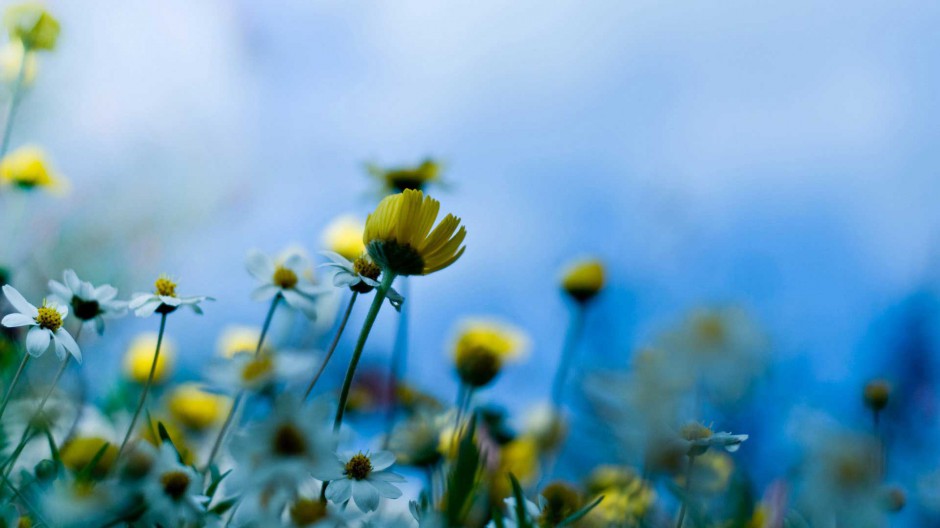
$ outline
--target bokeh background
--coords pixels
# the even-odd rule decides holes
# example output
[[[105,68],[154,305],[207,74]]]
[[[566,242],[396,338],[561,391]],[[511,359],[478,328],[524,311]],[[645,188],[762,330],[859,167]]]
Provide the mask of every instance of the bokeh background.
[[[244,270],[244,253],[253,246],[273,253],[296,242],[316,253],[325,224],[341,213],[364,215],[376,204],[375,182],[366,176],[364,163],[409,164],[431,155],[444,160],[447,187],[431,191],[468,226],[467,253],[452,269],[411,282],[410,381],[450,401],[456,386],[446,351],[456,323],[463,316],[491,314],[526,329],[534,343],[526,363],[509,368],[485,395],[517,413],[546,398],[568,319],[557,285],[560,266],[580,254],[599,255],[609,266],[609,288],[591,309],[574,379],[599,368],[626,367],[633,351],[698,305],[733,303],[748,308],[773,340],[773,369],[750,403],[723,418],[731,429],[753,435],[741,454],[760,484],[788,471],[787,426],[794,410],[817,407],[848,423],[868,423],[860,402],[860,385],[873,375],[892,379],[905,402],[891,419],[903,447],[892,476],[910,488],[923,470],[938,466],[936,385],[938,242],[940,67],[940,4],[926,0],[746,2],[613,1],[559,2],[164,1],[147,3],[107,1],[48,1],[64,27],[58,51],[41,59],[39,79],[24,101],[11,144],[42,143],[72,187],[65,196],[31,196],[26,221],[8,227],[7,260],[35,262],[34,292],[68,265],[90,280],[114,282],[126,293],[147,289],[160,271],[177,276],[182,292],[216,296],[203,317],[174,317],[168,334],[178,343],[178,377],[198,377],[227,324],[260,324],[266,308],[247,297],[254,283]],[[155,329],[155,320],[127,320],[115,325],[109,338],[86,347],[86,371],[104,379],[119,375],[122,350],[137,332]],[[397,323],[389,309],[370,339],[371,364],[384,365]],[[565,458],[571,467],[617,447],[581,435]]]

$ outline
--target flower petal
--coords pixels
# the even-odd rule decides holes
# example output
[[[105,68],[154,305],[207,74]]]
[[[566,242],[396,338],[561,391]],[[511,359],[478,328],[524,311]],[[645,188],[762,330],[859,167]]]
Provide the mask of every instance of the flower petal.
[[[15,327],[34,325],[38,324],[34,319],[20,313],[14,313],[6,316],[0,322],[3,326],[12,328]]]
[[[134,294],[131,300],[128,304],[128,306],[131,310],[135,310],[143,305],[149,301],[155,299],[156,297],[155,295],[147,293],[138,293]]]
[[[64,328],[60,328],[56,331],[55,335],[57,342],[62,344],[66,350],[68,352],[72,354],[80,365],[82,362],[82,353],[77,343],[69,333]]]
[[[281,292],[286,302],[292,307],[303,312],[309,319],[316,319],[316,304],[307,297],[293,290],[284,289]]]
[[[381,471],[386,469],[395,463],[396,458],[394,454],[388,451],[379,451],[369,455],[369,457],[373,471]]]
[[[135,311],[135,315],[138,317],[147,317],[153,314],[158,307],[162,304],[160,300],[156,298],[152,298],[145,303],[138,307]]]
[[[81,288],[82,284],[75,271],[71,269],[64,270],[63,276],[65,284],[72,292],[79,292]]]
[[[27,334],[26,343],[27,352],[34,357],[40,357],[48,348],[50,343],[52,332],[46,329],[36,326],[31,328]]]
[[[255,301],[261,301],[270,299],[280,291],[280,288],[271,284],[265,284],[260,286],[253,291],[251,295],[251,299]]]
[[[26,301],[24,297],[14,288],[8,284],[2,287],[2,291],[12,306],[19,312],[30,317],[34,318],[38,316],[38,309],[33,305]]]
[[[332,501],[337,504],[341,504],[349,500],[351,493],[351,484],[349,480],[345,479],[338,480],[334,480],[329,483],[326,490],[326,495],[327,499]]]
[[[246,260],[246,268],[249,273],[258,280],[267,283],[271,282],[274,271],[274,264],[271,258],[257,249],[252,249],[248,254]]]
[[[69,302],[73,295],[71,291],[65,285],[54,280],[49,280],[48,286],[53,296],[57,298],[63,302]]]
[[[397,499],[402,495],[402,491],[400,489],[384,480],[373,479],[369,479],[370,483],[374,486],[380,495],[385,498],[392,499]]]
[[[354,480],[352,483],[352,498],[359,509],[365,513],[375,511],[378,507],[380,499],[379,493],[375,486],[367,480]]]

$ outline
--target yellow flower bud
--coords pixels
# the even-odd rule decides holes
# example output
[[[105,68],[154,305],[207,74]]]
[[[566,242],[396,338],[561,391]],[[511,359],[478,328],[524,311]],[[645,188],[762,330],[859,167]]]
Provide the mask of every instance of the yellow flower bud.
[[[4,15],[4,24],[8,30],[11,40],[20,40],[28,50],[54,50],[60,30],[59,22],[44,8],[39,3],[27,2],[8,7]]]
[[[476,320],[468,320],[463,323],[453,348],[456,371],[462,381],[472,387],[481,387],[490,383],[500,371],[504,360],[517,358],[526,351],[528,339],[522,332],[511,326],[496,321]]]
[[[65,187],[64,182],[52,167],[44,151],[37,146],[29,145],[21,147],[6,155],[0,162],[0,179],[4,184],[13,185],[21,189],[28,190],[36,188],[43,188],[53,190],[61,190]]]
[[[352,215],[343,215],[333,220],[326,228],[323,233],[322,242],[325,248],[339,254],[349,260],[354,260],[365,252],[365,246],[363,242],[364,222]]]
[[[596,296],[604,286],[605,280],[605,272],[603,264],[598,259],[584,259],[575,262],[567,267],[562,276],[562,287],[565,292],[578,302],[586,302]]]
[[[143,333],[134,338],[127,350],[124,357],[124,368],[126,376],[136,383],[143,384],[147,381],[152,364],[158,336],[154,333]],[[172,372],[175,358],[175,346],[164,336],[160,353],[154,373],[154,384],[164,383]]]
[[[868,382],[865,386],[863,392],[863,398],[866,406],[875,411],[879,411],[885,408],[889,400],[891,389],[890,385],[886,380],[876,379]]]

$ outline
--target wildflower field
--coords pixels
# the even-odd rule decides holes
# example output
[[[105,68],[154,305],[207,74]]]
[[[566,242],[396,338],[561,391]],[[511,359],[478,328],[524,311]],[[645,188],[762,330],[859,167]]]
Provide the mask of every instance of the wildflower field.
[[[661,140],[708,106],[711,78],[779,80],[764,33],[731,51],[698,25],[699,11],[676,16],[644,2],[620,6],[559,8],[459,7],[461,21],[439,33],[420,24],[454,18],[427,2],[388,3],[367,14],[327,5],[171,2],[146,6],[25,2],[2,5],[0,132],[0,527],[104,527],[857,528],[940,525],[935,279],[936,258],[923,255],[936,225],[936,186],[909,179],[902,197],[861,177],[851,183],[910,224],[868,208],[859,216],[880,218],[860,229],[808,179],[803,182],[824,205],[819,216],[787,216],[804,172],[891,164],[863,157],[892,140],[860,133],[890,120],[867,104],[890,90],[857,76],[806,114],[847,117],[818,145],[804,146],[805,131],[832,124],[821,116],[792,137],[747,125],[751,116],[778,123],[817,92],[770,117],[762,100],[730,87],[738,117],[720,108],[724,121],[677,139],[694,170],[669,156],[647,155],[646,131]],[[473,101],[435,96],[477,81],[472,95],[497,101],[460,114],[467,126],[439,127],[429,116]],[[687,102],[643,114],[675,94],[635,80],[633,74],[676,78],[701,90]],[[685,35],[676,43],[618,29],[632,16]],[[386,82],[400,42],[412,43],[405,85]],[[709,74],[682,74],[682,50],[718,45],[717,57],[693,55]],[[477,162],[449,156],[427,155],[425,148],[479,143]],[[607,62],[622,47],[642,47],[648,38],[666,53]],[[591,104],[621,97],[637,101],[629,117]],[[739,149],[781,162],[770,167],[733,157]],[[784,20],[831,20],[797,1],[813,15],[777,13]],[[736,214],[717,181],[744,194]],[[786,173],[778,186],[739,173]],[[620,143],[616,130],[632,118],[640,130]],[[890,241],[863,251],[844,239]],[[312,31],[336,46],[306,48],[283,43],[319,43]],[[497,13],[512,31],[486,30]],[[896,16],[915,26],[920,12],[903,10]],[[901,35],[878,50],[908,49]],[[744,241],[735,247],[714,233],[727,231]],[[620,156],[641,160],[624,175]],[[921,209],[934,213],[920,225],[911,220]],[[778,27],[748,10],[757,27]],[[381,130],[372,142],[357,129]],[[751,66],[727,73],[736,59]],[[662,184],[660,172],[682,174]],[[806,35],[827,34],[809,23]]]

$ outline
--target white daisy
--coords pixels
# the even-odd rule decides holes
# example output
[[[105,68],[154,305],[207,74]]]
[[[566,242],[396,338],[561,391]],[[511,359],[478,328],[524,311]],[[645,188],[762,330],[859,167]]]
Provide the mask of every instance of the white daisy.
[[[135,293],[128,307],[135,311],[135,315],[139,317],[148,317],[155,312],[163,314],[171,313],[181,306],[188,306],[197,314],[203,313],[199,305],[203,301],[212,299],[211,297],[203,296],[179,297],[176,293],[177,284],[165,275],[161,275],[155,282],[155,289],[153,293]]]
[[[353,292],[366,293],[379,286],[378,278],[381,273],[381,268],[371,261],[367,255],[363,255],[351,261],[339,254],[331,251],[322,251],[321,254],[329,258],[330,262],[325,263],[320,266],[334,269],[333,282],[335,287],[349,287]],[[390,304],[399,312],[404,299],[395,289],[390,287],[386,295]]]
[[[202,480],[198,476],[193,468],[182,464],[174,447],[168,442],[161,445],[152,470],[143,485],[142,490],[147,509],[142,519],[147,525],[178,526],[194,523],[204,516],[207,497],[201,495]]]
[[[323,405],[302,406],[297,399],[282,396],[275,404],[272,414],[265,421],[255,422],[233,437],[231,444],[233,458],[240,462],[232,476],[233,485],[245,489],[263,489],[272,493],[281,488],[294,492],[299,484],[310,479],[311,473],[328,467],[332,460],[333,439],[328,423],[329,410]]]
[[[368,512],[377,510],[381,498],[396,499],[403,494],[393,483],[406,481],[403,477],[388,470],[395,462],[395,455],[388,451],[380,451],[373,454],[355,453],[336,457],[331,467],[321,473],[314,473],[315,477],[329,482],[326,492],[326,498],[340,505],[352,499],[361,511]]]
[[[733,434],[726,432],[720,432],[712,434],[709,438],[695,440],[691,442],[692,447],[702,448],[717,447],[723,448],[729,452],[734,452],[738,450],[743,442],[750,437],[746,434]]]
[[[67,306],[61,305],[44,303],[38,308],[26,301],[24,297],[10,285],[4,285],[2,289],[5,295],[15,310],[19,312],[6,315],[0,322],[6,327],[16,327],[31,326],[26,337],[26,347],[29,354],[35,357],[39,357],[49,348],[50,344],[54,344],[56,353],[59,359],[64,359],[69,352],[81,364],[82,354],[76,342],[63,326],[63,322],[69,312]]]
[[[281,351],[276,354],[263,350],[257,356],[252,352],[239,352],[228,358],[219,358],[213,362],[213,367],[209,369],[208,377],[219,389],[236,390],[260,391],[273,383],[282,382],[290,383],[304,379],[316,362],[317,356],[309,351],[305,353],[288,351]]]
[[[324,293],[324,290],[316,286],[308,277],[310,266],[308,260],[301,254],[295,251],[288,253],[285,258],[276,260],[257,250],[251,250],[248,255],[246,262],[249,273],[262,283],[251,295],[252,299],[258,301],[270,299],[279,295],[292,307],[304,313],[308,318],[316,319],[316,297]]]
[[[90,282],[80,280],[74,270],[68,269],[63,272],[63,283],[51,279],[48,284],[52,294],[52,298],[63,305],[70,305],[75,316],[85,324],[94,324],[98,335],[102,334],[104,329],[104,319],[110,319],[120,317],[126,314],[127,308],[127,302],[115,300],[117,289],[110,285],[105,284],[98,287],[93,286]]]

